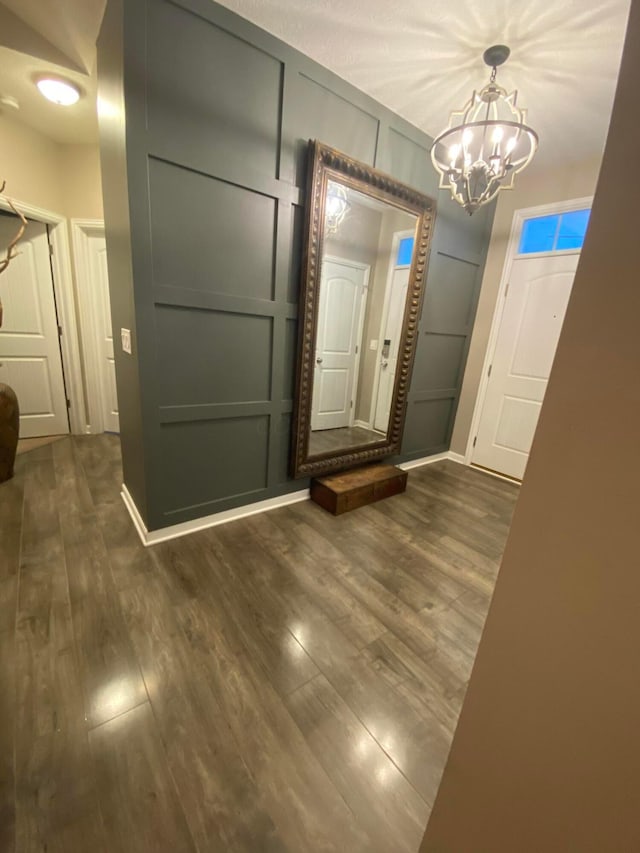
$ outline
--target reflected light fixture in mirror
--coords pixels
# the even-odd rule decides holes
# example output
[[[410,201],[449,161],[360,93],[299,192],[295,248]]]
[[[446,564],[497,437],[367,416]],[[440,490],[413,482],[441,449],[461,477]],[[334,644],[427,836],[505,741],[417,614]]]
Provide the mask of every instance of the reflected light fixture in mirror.
[[[501,189],[512,189],[515,175],[530,163],[538,144],[538,135],[526,123],[526,110],[517,107],[517,90],[510,93],[495,83],[498,67],[506,61],[511,51],[506,45],[495,45],[485,51],[483,57],[485,64],[492,68],[489,83],[478,92],[474,91],[470,99],[461,110],[451,112],[449,127],[435,139],[431,149],[432,163],[440,175],[440,189],[450,189],[452,198],[471,215],[481,206],[495,198]]]
[[[295,477],[321,474],[399,453],[406,409],[407,394],[417,339],[417,326],[424,286],[429,246],[435,213],[434,201],[389,176],[316,141],[311,141],[300,311],[298,357],[293,436],[292,472]]]
[[[325,234],[333,234],[337,233],[339,227],[344,220],[350,208],[345,188],[333,181],[329,181],[328,185],[326,202],[325,207]]]

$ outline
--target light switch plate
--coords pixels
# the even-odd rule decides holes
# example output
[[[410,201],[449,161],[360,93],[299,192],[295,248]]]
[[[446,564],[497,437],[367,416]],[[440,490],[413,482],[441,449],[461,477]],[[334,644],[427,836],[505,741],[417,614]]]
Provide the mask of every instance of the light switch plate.
[[[123,352],[130,354],[132,353],[131,342],[131,333],[129,329],[121,328],[121,340],[122,348]]]
[[[370,350],[375,351],[378,349],[378,340],[370,340]]]

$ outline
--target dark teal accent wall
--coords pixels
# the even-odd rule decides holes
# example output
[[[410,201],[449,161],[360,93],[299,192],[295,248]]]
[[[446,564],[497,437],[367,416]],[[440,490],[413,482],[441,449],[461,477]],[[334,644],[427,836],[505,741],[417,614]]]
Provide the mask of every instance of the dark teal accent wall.
[[[307,143],[314,137],[436,197],[437,180],[429,159],[429,137],[307,57],[209,0],[110,0],[98,45],[101,143],[108,258],[114,330],[132,329],[134,354],[116,353],[125,483],[151,530],[304,488],[306,481],[291,481],[288,468]],[[470,218],[441,192],[401,458],[425,456],[448,448],[474,316],[493,211],[485,208]]]

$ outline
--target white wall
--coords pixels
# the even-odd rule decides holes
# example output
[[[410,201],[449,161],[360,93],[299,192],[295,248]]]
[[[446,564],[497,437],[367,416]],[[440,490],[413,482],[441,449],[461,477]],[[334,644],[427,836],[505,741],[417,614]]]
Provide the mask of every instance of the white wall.
[[[517,177],[515,190],[500,193],[496,212],[464,379],[451,444],[451,451],[465,454],[487,346],[506,254],[514,211],[520,209],[593,195],[601,162],[599,155],[585,162],[577,163],[568,168],[541,171],[535,167],[535,160],[529,170]]]

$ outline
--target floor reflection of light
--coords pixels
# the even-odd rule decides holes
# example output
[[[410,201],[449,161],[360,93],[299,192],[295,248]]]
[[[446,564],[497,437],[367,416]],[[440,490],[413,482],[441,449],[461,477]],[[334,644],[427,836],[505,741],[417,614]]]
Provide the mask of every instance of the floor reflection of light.
[[[375,777],[378,784],[382,787],[387,787],[392,780],[392,765],[387,759],[383,764],[381,763],[376,770]]]
[[[301,644],[296,637],[288,633],[283,639],[283,643],[284,651],[291,657],[298,659],[306,655],[306,653]]]
[[[295,622],[288,627],[291,633],[300,644],[304,646],[308,634],[307,629],[301,622]]]
[[[97,690],[94,695],[92,703],[95,714],[105,719],[111,718],[120,714],[136,705],[138,700],[129,678],[120,678],[113,680]]]
[[[388,733],[379,738],[379,742],[382,747],[386,752],[390,752],[394,748],[395,744],[395,738],[392,733]]]
[[[372,738],[368,735],[364,734],[358,738],[355,747],[355,751],[358,757],[364,759],[371,754],[373,743]]]

